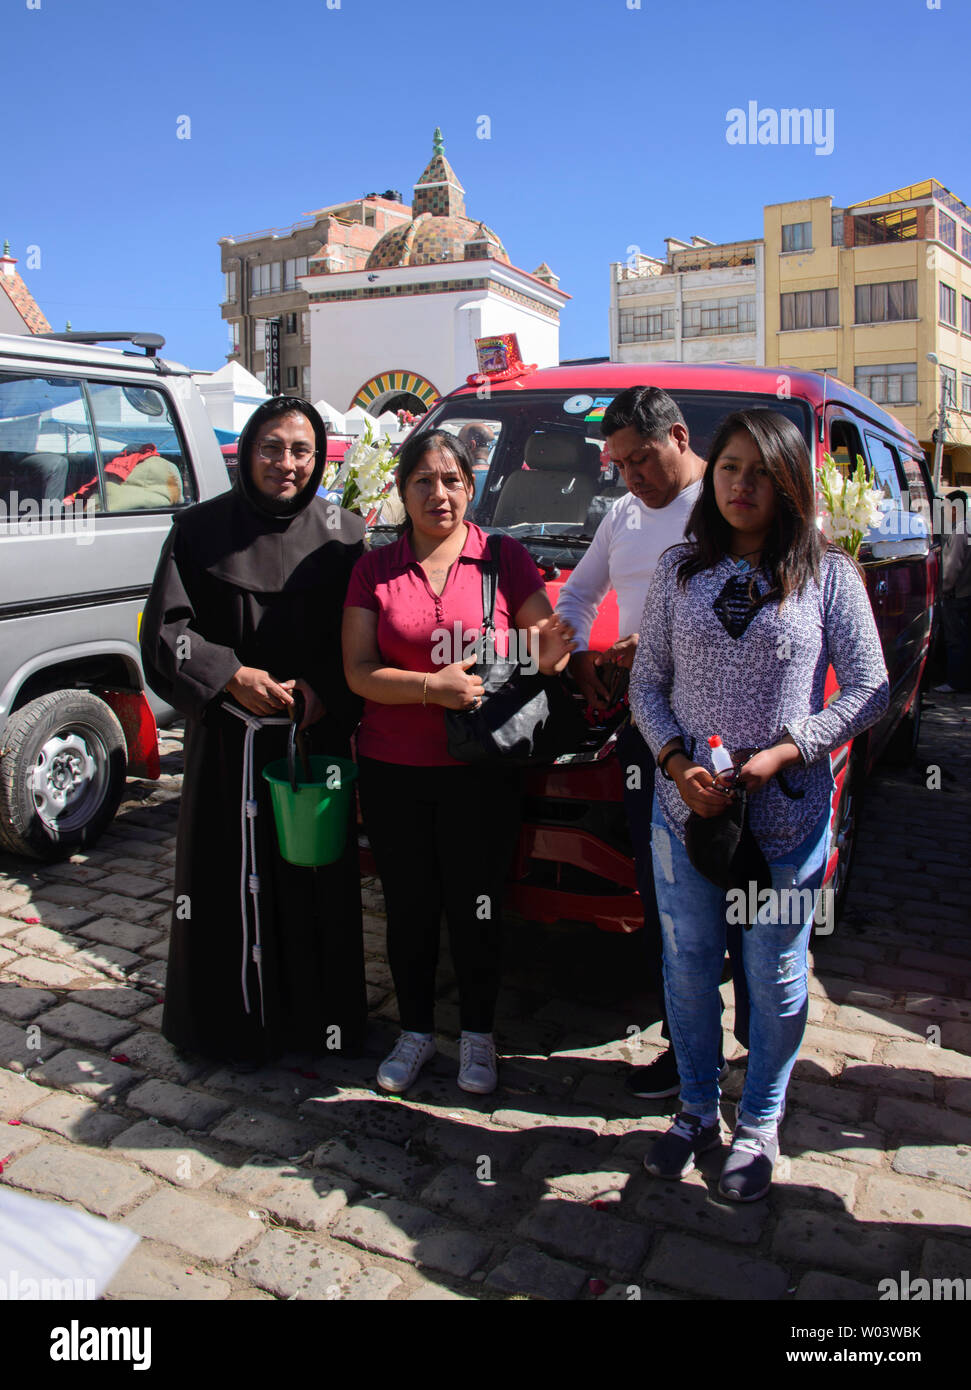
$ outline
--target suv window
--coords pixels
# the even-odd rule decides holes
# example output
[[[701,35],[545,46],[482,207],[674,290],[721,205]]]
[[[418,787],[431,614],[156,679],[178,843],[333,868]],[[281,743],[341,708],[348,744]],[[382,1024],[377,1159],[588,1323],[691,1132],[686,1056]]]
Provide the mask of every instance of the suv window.
[[[899,477],[894,452],[882,439],[868,432],[866,438],[873,475],[879,483],[884,497],[898,499],[900,495]]]
[[[110,512],[174,508],[192,500],[192,475],[187,466],[183,446],[163,395],[153,388],[91,382],[88,389],[101,462],[105,509]],[[96,461],[92,459],[92,479],[97,477]]]
[[[63,504],[113,512],[172,508],[194,500],[195,494],[182,443],[163,394],[154,388],[68,378],[0,373],[0,500],[4,518],[57,509]]]
[[[900,449],[898,453],[903,468],[909,500],[909,510],[914,514],[920,514],[924,519],[930,532],[932,528],[932,511],[930,497],[920,462]]]
[[[0,373],[0,505],[3,509],[0,520],[58,509],[73,488],[72,460],[80,453],[90,457],[94,447],[80,379]]]

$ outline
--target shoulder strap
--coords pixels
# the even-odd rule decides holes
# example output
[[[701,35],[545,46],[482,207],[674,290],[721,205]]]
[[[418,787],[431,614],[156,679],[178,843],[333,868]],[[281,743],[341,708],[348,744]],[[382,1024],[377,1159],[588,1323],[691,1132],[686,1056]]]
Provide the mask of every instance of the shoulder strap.
[[[488,559],[482,568],[482,585],[483,631],[492,631],[494,623],[494,612],[498,583],[500,559],[501,534],[494,533],[489,535],[487,543]]]

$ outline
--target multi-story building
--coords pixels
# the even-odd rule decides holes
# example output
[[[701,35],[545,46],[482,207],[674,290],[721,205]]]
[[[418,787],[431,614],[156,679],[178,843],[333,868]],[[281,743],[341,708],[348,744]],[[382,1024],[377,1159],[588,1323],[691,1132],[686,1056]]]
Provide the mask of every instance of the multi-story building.
[[[888,407],[916,434],[930,455],[943,391],[948,399],[942,473],[944,485],[971,483],[971,210],[934,179],[840,209],[827,196],[767,206],[764,210],[766,364],[828,371]]]
[[[355,201],[321,208],[290,226],[219,239],[225,283],[221,311],[229,332],[228,360],[240,363],[269,389],[310,398],[310,358],[309,297],[300,282],[313,256],[330,272],[362,268],[375,245],[386,232],[411,218],[411,210],[393,189],[381,195],[372,194]],[[271,381],[267,381],[266,345],[268,324],[277,350],[277,360],[271,363]]]
[[[636,252],[627,261],[611,265],[610,360],[625,363],[669,361],[701,362],[732,361],[750,365],[763,365],[765,324],[763,251],[761,239],[717,244],[696,236],[690,243],[667,237],[664,261]]]

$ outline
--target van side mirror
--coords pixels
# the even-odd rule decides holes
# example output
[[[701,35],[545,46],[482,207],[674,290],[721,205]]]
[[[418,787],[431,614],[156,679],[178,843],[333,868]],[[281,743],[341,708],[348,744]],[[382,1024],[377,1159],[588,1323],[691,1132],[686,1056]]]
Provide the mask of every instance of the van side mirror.
[[[930,532],[926,519],[920,513],[911,511],[896,499],[884,499],[881,521],[866,533],[861,544],[860,560],[893,560],[909,558],[924,558],[929,554],[931,541]]]

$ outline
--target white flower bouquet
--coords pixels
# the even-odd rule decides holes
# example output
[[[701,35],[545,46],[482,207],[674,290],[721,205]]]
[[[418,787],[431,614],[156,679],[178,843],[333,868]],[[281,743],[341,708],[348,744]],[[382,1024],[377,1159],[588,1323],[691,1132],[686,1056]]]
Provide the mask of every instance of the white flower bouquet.
[[[822,502],[821,521],[823,533],[827,539],[839,545],[856,559],[863,538],[867,531],[879,524],[883,518],[882,495],[879,487],[872,485],[867,477],[863,458],[857,454],[856,467],[852,473],[840,466],[830,454],[826,453],[817,475],[818,491]]]
[[[392,455],[390,439],[386,438],[375,444],[373,427],[367,421],[364,434],[349,448],[340,464],[327,464],[321,485],[330,492],[340,493],[340,505],[365,517],[392,488],[396,461]]]

